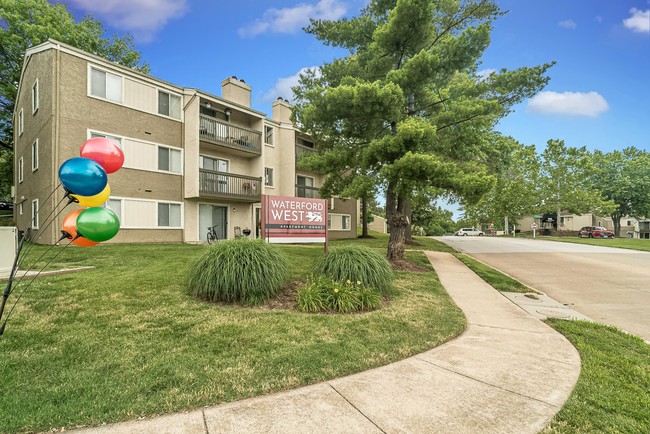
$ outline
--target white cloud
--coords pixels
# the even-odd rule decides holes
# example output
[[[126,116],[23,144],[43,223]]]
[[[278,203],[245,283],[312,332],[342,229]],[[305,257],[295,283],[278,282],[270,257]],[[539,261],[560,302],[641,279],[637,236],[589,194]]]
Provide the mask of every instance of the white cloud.
[[[631,16],[628,18],[623,20],[623,23],[626,28],[630,29],[635,32],[640,33],[650,33],[650,9],[644,11],[634,8],[630,9]]]
[[[261,18],[250,24],[239,29],[238,32],[240,36],[249,37],[253,37],[266,32],[279,33],[294,33],[309,24],[309,19],[336,20],[344,16],[347,11],[346,7],[340,0],[318,0],[316,4],[301,3],[293,7],[289,7],[280,9],[272,8],[266,10]]]
[[[187,0],[66,0],[70,5],[91,13],[116,28],[128,31],[133,34],[136,39],[142,42],[150,41],[154,36],[170,19],[182,16],[186,12]]]
[[[480,82],[484,81],[492,74],[497,72],[496,70],[491,68],[487,68],[476,72],[476,74],[478,77],[478,81]]]
[[[565,20],[558,22],[558,26],[562,27],[566,29],[572,30],[576,28],[578,26],[577,25],[573,20],[569,19]]]
[[[287,100],[293,102],[294,96],[291,88],[298,85],[300,74],[306,73],[310,69],[317,69],[316,65],[311,67],[305,67],[301,69],[294,75],[287,77],[279,78],[275,83],[274,87],[264,94],[263,100],[270,101],[277,99],[278,97],[282,97]]]
[[[545,91],[539,93],[528,102],[528,110],[534,113],[545,114],[551,114],[575,116],[586,116],[595,117],[609,109],[607,101],[601,95],[596,92],[561,92]]]

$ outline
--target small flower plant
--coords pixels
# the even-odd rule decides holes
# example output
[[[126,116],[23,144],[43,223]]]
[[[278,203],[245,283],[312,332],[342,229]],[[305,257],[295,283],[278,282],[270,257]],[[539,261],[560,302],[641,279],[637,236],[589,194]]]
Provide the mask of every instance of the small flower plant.
[[[382,306],[382,297],[378,290],[365,286],[361,280],[355,280],[347,279],[343,282],[338,282],[324,276],[313,276],[308,283],[308,285],[300,289],[298,295],[298,305],[301,310],[307,312],[335,311],[342,313],[349,313],[367,310],[373,310]]]

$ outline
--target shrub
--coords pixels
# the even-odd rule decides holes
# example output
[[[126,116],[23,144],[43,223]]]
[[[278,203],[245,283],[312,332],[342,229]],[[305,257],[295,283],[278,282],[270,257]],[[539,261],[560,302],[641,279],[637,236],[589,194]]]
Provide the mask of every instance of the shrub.
[[[305,312],[314,312],[331,310],[343,313],[348,313],[365,310],[372,310],[378,308],[382,305],[382,298],[377,290],[362,285],[360,281],[354,282],[348,279],[346,282],[337,282],[325,276],[317,276],[311,278],[309,284],[298,291],[298,305],[299,309]]]
[[[238,239],[221,241],[211,246],[190,269],[187,287],[189,293],[200,298],[211,301],[238,302],[248,305],[258,305],[277,295],[283,287],[288,277],[288,263],[282,251],[276,246],[266,243],[262,240],[256,240]]]
[[[324,275],[336,281],[343,282],[349,279],[354,282],[361,281],[363,286],[373,288],[384,294],[388,294],[390,290],[393,277],[393,273],[390,265],[386,258],[381,254],[369,248],[357,246],[342,246],[334,249],[331,249],[329,253],[318,261],[314,270],[316,274]]]

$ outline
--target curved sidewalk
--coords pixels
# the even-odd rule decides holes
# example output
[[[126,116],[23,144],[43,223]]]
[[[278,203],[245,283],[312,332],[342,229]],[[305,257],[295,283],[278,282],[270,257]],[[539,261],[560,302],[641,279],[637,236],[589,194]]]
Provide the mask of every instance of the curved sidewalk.
[[[424,353],[383,367],[307,387],[184,413],[81,430],[96,433],[434,433],[536,433],[546,425],[567,399],[579,376],[580,360],[577,351],[565,338],[515,305],[487,284],[453,256],[446,253],[426,252],[444,287],[466,315],[469,327],[460,337]]]

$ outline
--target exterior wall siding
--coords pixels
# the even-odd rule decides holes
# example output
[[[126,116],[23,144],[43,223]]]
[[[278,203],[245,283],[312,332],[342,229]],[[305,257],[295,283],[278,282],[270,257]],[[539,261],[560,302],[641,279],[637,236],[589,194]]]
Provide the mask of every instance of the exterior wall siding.
[[[222,206],[226,208],[227,238],[236,237],[235,228],[251,229],[254,237],[256,225],[255,211],[261,204],[201,197],[199,189],[199,167],[200,155],[228,160],[230,173],[264,179],[264,167],[273,167],[274,185],[270,187],[261,186],[260,193],[293,197],[296,193],[296,174],[313,177],[315,188],[323,184],[324,176],[296,169],[295,156],[296,130],[289,121],[290,107],[284,100],[280,106],[280,119],[265,119],[264,115],[251,109],[246,93],[232,95],[234,102],[190,89],[184,89],[126,69],[61,44],[48,43],[28,51],[17,102],[16,116],[23,109],[24,131],[21,136],[15,127],[15,143],[16,203],[23,203],[23,215],[16,211],[18,229],[25,229],[31,220],[31,201],[38,198],[42,216],[49,214],[55,204],[64,199],[64,190],[59,188],[48,203],[44,201],[58,183],[58,168],[67,159],[78,156],[81,145],[94,133],[118,137],[125,153],[125,165],[121,170],[108,176],[112,200],[120,200],[122,229],[110,242],[199,242],[204,229],[200,227],[199,209],[201,204]],[[261,156],[201,141],[199,117],[205,101],[214,101],[221,113],[231,106],[230,124],[260,132],[262,139]],[[91,95],[89,77],[92,68],[122,77],[121,101],[117,102]],[[350,216],[350,230],[332,231],[332,238],[355,237],[358,214],[355,200],[332,199],[330,212]],[[158,90],[179,96],[181,100],[181,120],[158,114]],[[158,227],[159,202],[181,205],[181,227]],[[180,174],[158,169],[158,156],[160,147],[180,152]],[[62,218],[79,207],[70,203],[37,242],[50,244],[58,241]],[[32,116],[31,101],[32,85],[37,78],[39,82],[39,110]],[[39,167],[34,173],[31,169],[31,144],[38,138],[39,147]],[[273,146],[264,145],[264,125],[271,125],[274,129]],[[18,182],[18,161],[23,158],[23,182]]]

